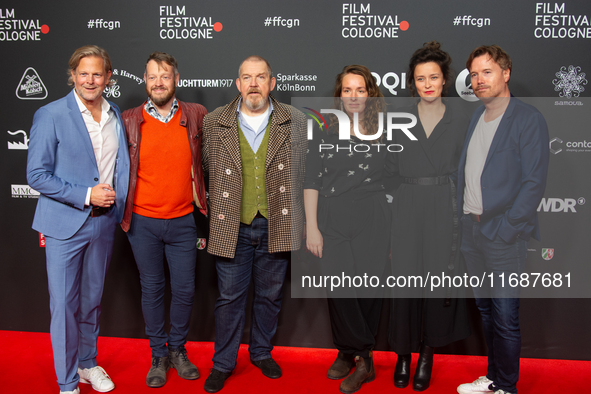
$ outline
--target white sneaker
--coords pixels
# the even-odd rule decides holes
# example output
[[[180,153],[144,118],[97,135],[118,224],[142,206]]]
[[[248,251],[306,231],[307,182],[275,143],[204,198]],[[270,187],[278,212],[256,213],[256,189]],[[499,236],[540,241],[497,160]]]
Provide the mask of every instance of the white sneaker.
[[[457,387],[457,392],[460,394],[488,393],[493,391],[489,389],[489,385],[493,383],[493,382],[485,376],[482,376],[477,379],[471,383],[462,384]]]
[[[78,387],[74,390],[70,391],[60,391],[60,394],[79,394],[80,392],[79,388]]]
[[[113,390],[115,386],[111,379],[102,367],[96,366],[97,367],[82,369],[78,368],[78,373],[80,377],[80,383],[91,384],[93,389],[100,392],[107,392]]]

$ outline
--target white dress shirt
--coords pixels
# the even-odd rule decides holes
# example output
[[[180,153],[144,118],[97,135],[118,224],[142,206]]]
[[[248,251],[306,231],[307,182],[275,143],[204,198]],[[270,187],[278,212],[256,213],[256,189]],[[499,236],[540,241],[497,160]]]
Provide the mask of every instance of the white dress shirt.
[[[116,132],[116,117],[107,101],[101,97],[101,118],[99,123],[95,121],[91,113],[82,102],[75,91],[75,97],[92,143],[99,173],[99,183],[104,183],[113,186],[113,181],[115,165],[118,149],[118,140]],[[85,205],[90,205],[91,188],[89,187],[86,198]]]

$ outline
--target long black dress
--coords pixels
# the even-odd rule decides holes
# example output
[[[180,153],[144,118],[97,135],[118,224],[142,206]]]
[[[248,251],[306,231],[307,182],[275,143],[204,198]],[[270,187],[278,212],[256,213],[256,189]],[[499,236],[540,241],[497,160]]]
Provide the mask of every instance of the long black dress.
[[[443,117],[427,139],[418,114],[418,108],[415,104],[409,111],[417,117],[418,124],[412,131],[419,141],[410,141],[403,133],[395,134],[396,142],[404,146],[403,151],[396,155],[388,155],[386,165],[388,172],[398,172],[403,182],[395,193],[392,208],[391,250],[392,272],[394,276],[422,275],[444,275],[452,276],[460,273],[460,255],[457,228],[454,224],[454,202],[455,182],[450,181],[455,177],[467,127],[467,119],[455,113],[447,106]],[[470,335],[465,300],[457,289],[451,291],[442,289],[431,298],[423,298],[425,289],[394,288],[390,319],[389,340],[390,347],[398,354],[407,354],[418,350],[422,339],[430,347],[442,346]],[[435,177],[445,180],[442,184],[429,185],[412,183],[412,179]]]

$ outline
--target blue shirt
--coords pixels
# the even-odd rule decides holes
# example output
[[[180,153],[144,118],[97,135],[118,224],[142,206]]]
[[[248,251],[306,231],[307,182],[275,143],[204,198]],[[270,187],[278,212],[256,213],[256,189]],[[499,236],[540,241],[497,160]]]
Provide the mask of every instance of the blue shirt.
[[[262,122],[257,131],[251,128],[244,118],[244,116],[240,111],[242,99],[241,97],[237,109],[239,126],[242,131],[244,136],[255,153],[257,152],[264,137],[264,131],[266,130],[269,120],[271,114],[273,110],[273,106],[270,97],[269,100],[269,117]]]

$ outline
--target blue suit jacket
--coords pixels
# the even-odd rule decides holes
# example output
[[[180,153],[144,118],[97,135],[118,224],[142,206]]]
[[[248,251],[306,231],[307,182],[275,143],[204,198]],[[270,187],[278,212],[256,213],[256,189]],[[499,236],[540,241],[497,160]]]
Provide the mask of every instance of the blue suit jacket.
[[[91,140],[72,90],[67,96],[42,107],[35,113],[30,135],[27,164],[27,183],[40,194],[32,228],[55,239],[68,239],[77,232],[89,216],[91,207],[84,205],[88,188],[99,184],[99,174]],[[115,104],[109,102],[117,118],[116,129],[119,144],[112,187],[116,193],[114,212],[117,222],[121,221],[125,204],[129,179],[129,159],[127,143],[119,109]]]
[[[498,235],[507,243],[514,243],[517,237],[527,240],[532,236],[539,240],[537,209],[545,189],[549,157],[549,137],[545,119],[537,109],[511,96],[510,102],[500,122],[487,156],[481,177],[481,185],[483,205],[482,223],[480,228],[483,235],[492,240]],[[467,149],[477,123],[485,108],[482,106],[477,109],[472,117],[460,159],[458,175],[458,212],[463,212],[463,198],[465,183],[465,170]]]

